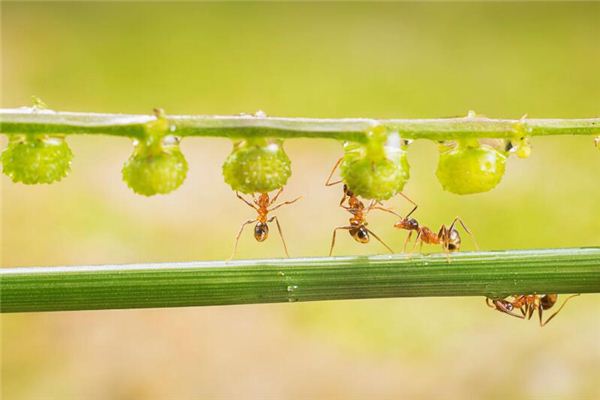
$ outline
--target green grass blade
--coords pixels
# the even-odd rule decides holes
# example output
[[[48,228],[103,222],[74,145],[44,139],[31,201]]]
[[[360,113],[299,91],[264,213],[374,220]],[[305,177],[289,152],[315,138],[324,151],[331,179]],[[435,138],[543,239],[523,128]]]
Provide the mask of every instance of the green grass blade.
[[[224,261],[181,263],[65,267],[4,268],[0,270],[0,308],[2,312],[22,312],[220,305],[392,297],[441,296],[499,296],[511,294],[546,293],[600,293],[600,248],[570,248],[565,249],[530,250],[460,253],[452,254],[450,264],[443,254],[427,255],[385,255],[373,256]]]

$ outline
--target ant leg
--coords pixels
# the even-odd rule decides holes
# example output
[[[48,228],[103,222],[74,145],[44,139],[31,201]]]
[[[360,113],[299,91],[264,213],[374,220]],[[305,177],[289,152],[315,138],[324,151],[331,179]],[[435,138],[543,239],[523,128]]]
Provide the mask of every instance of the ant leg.
[[[442,245],[445,255],[448,264],[452,263],[451,262],[450,253],[448,249],[445,245]]]
[[[246,225],[256,222],[258,220],[254,219],[256,220],[249,220],[242,224],[238,233],[235,240],[235,243],[233,251],[231,255],[228,259],[229,260],[233,259],[237,251],[239,240],[244,229]]]
[[[329,253],[329,257],[330,256],[332,255],[336,239],[336,234],[338,230],[349,230],[353,227],[347,226],[341,226],[343,227],[338,227],[333,230],[333,233],[331,245]]]
[[[237,197],[249,206],[256,210],[257,210],[257,207],[253,204],[251,203],[240,195],[239,192],[235,191]]]
[[[407,237],[404,242],[403,249],[403,253],[406,253],[406,248],[412,236],[413,232],[412,229],[407,236]]]
[[[537,310],[541,310],[541,308],[538,304],[537,307],[535,304],[530,304],[528,307],[528,313],[527,318],[529,321],[532,317],[535,311],[536,307],[539,309]]]
[[[446,228],[445,224],[443,224],[438,232],[437,237],[439,242],[442,246],[442,248],[444,252],[448,263],[450,263],[451,262],[449,249],[448,250],[449,236],[449,232],[451,231],[452,227],[450,229]]]
[[[289,258],[289,255],[285,240],[283,235],[281,227],[277,217],[275,216],[274,216],[268,220],[268,222],[272,222],[274,220],[278,229],[283,245],[286,256]]]
[[[365,212],[366,213],[368,213],[377,203],[378,205],[378,201],[374,200],[371,200],[371,201]]]
[[[273,198],[271,200],[268,205],[269,206],[271,206],[277,199],[282,192],[283,191],[283,187],[281,188],[280,188]]]
[[[393,254],[395,252],[386,244],[373,232],[367,228],[365,228],[367,231],[368,232],[374,237],[384,246],[385,246],[388,251]]]
[[[527,315],[527,306],[521,306],[520,309],[521,312],[524,317],[528,316]]]
[[[271,212],[285,205],[293,204],[294,203],[302,198],[302,196],[300,196],[295,199],[290,201],[283,202],[270,209],[269,208],[269,212]]]
[[[336,185],[343,182],[341,181],[343,180],[334,181],[336,182],[331,182],[331,180],[333,176],[334,173],[339,166],[343,159],[344,158],[339,158],[335,164],[332,170],[325,183],[325,186],[331,186]]]
[[[345,208],[343,204],[346,200],[348,196],[347,195],[345,191],[344,191],[342,199],[340,201],[339,205],[340,207],[344,207]]]
[[[559,308],[556,312],[555,312],[544,322],[542,322],[542,318],[541,307],[540,310],[539,316],[540,320],[540,326],[543,327],[547,324],[563,309],[566,304],[571,298],[579,296],[581,294],[576,294],[568,297]]]
[[[418,206],[414,201],[407,196],[401,192],[398,193],[414,206],[412,210],[407,214],[405,218],[407,219],[417,210]]]
[[[459,217],[456,217],[450,227],[450,231],[451,230],[453,229],[456,222],[459,222],[465,231],[466,232],[468,233],[473,241],[475,246],[478,251],[480,250],[479,246],[475,238],[475,237],[470,231],[464,223]]]
[[[367,212],[371,210],[379,210],[390,213],[400,218],[402,218],[403,217],[394,211],[392,209],[379,206],[371,206],[367,211]]]
[[[422,253],[422,249],[423,241],[421,238],[421,231],[419,231],[416,236],[414,245],[409,254],[415,253],[414,252],[416,247],[418,242],[420,242],[420,253]]]

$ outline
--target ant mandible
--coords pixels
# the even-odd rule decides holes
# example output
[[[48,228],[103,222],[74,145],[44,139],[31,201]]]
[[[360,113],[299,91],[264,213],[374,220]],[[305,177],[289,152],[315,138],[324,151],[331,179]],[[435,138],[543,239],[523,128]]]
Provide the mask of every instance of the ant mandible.
[[[364,204],[344,183],[343,188],[343,197],[338,205],[348,211],[352,216],[349,220],[349,225],[336,227],[333,231],[333,233],[329,256],[332,255],[336,239],[336,234],[338,230],[347,230],[353,239],[363,244],[369,243],[371,235],[383,245],[391,253],[395,252],[373,232],[367,226],[366,217],[369,211],[376,209],[392,213],[394,212],[381,206],[381,202],[372,200],[368,208]],[[324,186],[333,186],[342,183],[341,179],[332,183],[332,177],[342,160],[341,157],[334,166]],[[347,205],[343,204],[347,201]]]
[[[551,321],[564,307],[569,300],[574,297],[579,296],[579,294],[569,296],[558,309],[549,317],[543,322],[543,311],[550,309],[555,305],[558,299],[558,294],[547,294],[539,295],[536,294],[532,295],[514,295],[499,299],[486,298],[485,301],[488,306],[501,312],[521,319],[531,319],[536,309],[538,309],[539,323],[542,328]],[[514,309],[520,309],[521,315],[514,313]]]
[[[417,233],[414,247],[419,243],[420,247],[419,251],[421,251],[423,243],[430,244],[441,244],[444,250],[447,254],[459,250],[461,245],[461,238],[456,226],[458,222],[463,228],[472,238],[476,248],[479,250],[479,247],[474,237],[462,220],[458,217],[455,218],[448,228],[443,224],[437,234],[429,228],[425,226],[421,226],[415,218],[409,218],[415,212],[418,207],[414,202],[401,193],[399,193],[403,196],[415,206],[406,217],[400,219],[394,226],[399,229],[409,230],[409,233],[404,243],[403,252],[406,252],[406,247],[412,236],[413,232]]]
[[[245,203],[257,211],[257,218],[243,223],[236,237],[233,253],[230,258],[231,259],[235,256],[240,238],[245,226],[256,222],[254,229],[254,238],[259,242],[263,242],[268,238],[269,230],[268,223],[275,221],[277,226],[278,231],[281,238],[286,256],[289,257],[289,255],[280,224],[276,216],[268,218],[269,213],[285,205],[288,205],[294,203],[299,200],[301,196],[293,200],[280,203],[280,204],[271,207],[276,201],[284,188],[280,188],[273,198],[270,198],[268,193],[262,193],[256,198],[253,194],[253,204],[240,195],[237,191],[236,196]]]

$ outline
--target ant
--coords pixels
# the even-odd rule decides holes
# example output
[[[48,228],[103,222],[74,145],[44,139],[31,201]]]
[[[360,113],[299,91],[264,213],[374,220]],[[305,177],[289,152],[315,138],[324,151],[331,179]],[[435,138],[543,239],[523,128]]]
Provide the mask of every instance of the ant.
[[[425,226],[421,226],[415,218],[409,218],[418,208],[417,204],[403,194],[399,193],[414,205],[414,208],[408,213],[406,217],[400,219],[394,226],[399,229],[409,230],[409,234],[404,243],[403,252],[406,252],[406,247],[412,236],[413,232],[417,233],[414,247],[419,243],[421,252],[423,243],[430,244],[441,244],[446,254],[460,250],[462,240],[456,226],[458,222],[463,228],[472,238],[476,248],[480,249],[474,237],[462,220],[458,217],[455,218],[448,228],[443,224],[437,234],[429,228]]]
[[[349,220],[349,225],[336,227],[333,231],[333,233],[329,256],[332,255],[336,239],[336,234],[338,230],[347,230],[353,239],[360,243],[365,244],[370,242],[370,234],[383,245],[391,253],[395,252],[373,232],[367,226],[366,216],[371,210],[376,209],[392,213],[394,211],[384,208],[380,202],[373,200],[367,208],[364,204],[344,183],[343,188],[343,197],[338,205],[348,211],[352,216]],[[341,157],[334,166],[324,186],[334,186],[343,182],[340,180],[331,182],[332,177],[342,160]],[[343,204],[347,202],[347,205]]]
[[[280,224],[276,216],[274,216],[268,219],[268,214],[285,205],[288,205],[294,203],[299,200],[301,196],[293,200],[280,203],[280,204],[271,207],[276,201],[283,190],[283,187],[275,194],[274,198],[270,198],[268,193],[262,193],[256,198],[253,194],[253,203],[247,200],[238,193],[240,192],[236,192],[237,197],[249,206],[256,210],[258,215],[256,219],[246,221],[241,227],[236,237],[234,249],[230,259],[234,257],[236,253],[239,240],[246,225],[257,222],[254,228],[254,238],[259,242],[263,242],[268,238],[269,230],[268,223],[275,221],[277,226],[278,231],[283,243],[284,250],[287,257],[289,257],[289,255]]]
[[[543,327],[551,321],[564,307],[569,300],[574,297],[579,296],[579,294],[569,296],[558,309],[543,322],[543,311],[550,309],[557,303],[558,298],[558,294],[547,294],[539,295],[535,294],[533,295],[515,295],[506,297],[502,299],[496,299],[486,298],[486,304],[490,307],[506,314],[522,319],[530,319],[537,308],[540,327]],[[516,309],[520,309],[521,315],[512,312]]]

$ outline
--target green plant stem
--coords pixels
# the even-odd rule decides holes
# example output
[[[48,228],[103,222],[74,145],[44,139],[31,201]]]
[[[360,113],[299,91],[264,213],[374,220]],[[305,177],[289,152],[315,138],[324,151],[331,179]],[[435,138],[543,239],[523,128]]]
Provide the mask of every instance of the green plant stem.
[[[565,249],[456,253],[451,256],[451,262],[442,254],[409,256],[400,254],[375,256],[290,259],[222,261],[208,262],[77,267],[45,267],[0,269],[0,296],[2,312],[52,311],[241,304],[347,299],[428,296],[484,296],[497,297],[512,294],[547,293],[600,293],[600,248],[573,248]]]
[[[261,137],[294,138],[326,138],[347,141],[365,142],[367,138],[366,131],[375,126],[383,126],[407,139],[428,139],[437,141],[461,138],[512,138],[526,134],[532,136],[561,135],[600,135],[600,118],[580,119],[493,119],[472,115],[459,118],[425,119],[330,119],[284,118],[245,115],[241,116],[167,116],[175,134],[181,136],[208,136],[238,138]],[[150,115],[101,114],[91,113],[57,112],[32,108],[0,109],[0,132],[6,134],[103,134],[139,138],[145,136],[145,126],[149,122],[156,118]]]

